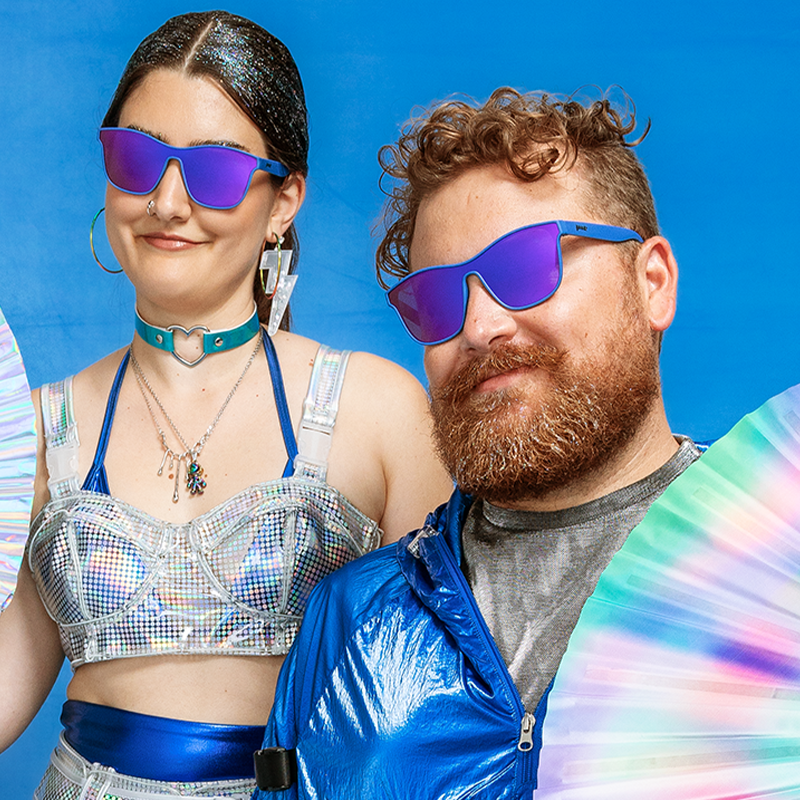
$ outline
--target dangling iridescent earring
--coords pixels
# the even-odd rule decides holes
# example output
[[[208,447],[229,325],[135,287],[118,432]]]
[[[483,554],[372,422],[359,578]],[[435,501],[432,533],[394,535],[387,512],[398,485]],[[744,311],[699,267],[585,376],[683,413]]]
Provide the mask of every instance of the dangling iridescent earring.
[[[103,207],[95,214],[90,227],[90,246],[92,254],[97,264],[106,272],[110,274],[118,274],[124,271],[121,267],[119,270],[111,270],[104,266],[97,255],[95,251],[93,240],[93,232],[95,224],[100,215],[104,212],[105,208]]]
[[[284,236],[276,236],[276,248],[263,251],[259,267],[261,274],[261,284],[267,299],[271,300],[271,307],[268,328],[268,335],[273,336],[279,328],[287,307],[298,276],[289,274],[292,254],[292,250],[282,250],[281,246],[284,240]]]

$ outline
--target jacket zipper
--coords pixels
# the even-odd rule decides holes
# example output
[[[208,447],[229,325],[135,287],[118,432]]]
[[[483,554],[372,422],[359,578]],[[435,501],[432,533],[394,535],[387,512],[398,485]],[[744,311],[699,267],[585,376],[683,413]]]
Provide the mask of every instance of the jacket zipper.
[[[534,780],[538,760],[535,753],[534,730],[536,720],[533,714],[525,709],[516,686],[513,681],[481,614],[473,594],[463,574],[457,564],[448,546],[442,542],[443,536],[430,537],[442,555],[443,561],[451,578],[459,589],[468,611],[483,640],[484,645],[515,706],[519,727],[518,745],[521,783],[526,784]]]
[[[534,748],[533,733],[536,720],[533,714],[526,711],[523,716],[521,724],[520,737],[518,742],[517,749],[522,752],[526,752]]]

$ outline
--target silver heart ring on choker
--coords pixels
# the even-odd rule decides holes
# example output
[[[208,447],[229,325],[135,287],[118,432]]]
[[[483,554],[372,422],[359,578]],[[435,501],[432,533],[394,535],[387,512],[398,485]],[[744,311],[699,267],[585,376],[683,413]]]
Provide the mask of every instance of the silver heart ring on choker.
[[[164,328],[147,323],[140,315],[137,308],[135,315],[135,328],[140,337],[150,345],[170,353],[181,363],[189,367],[193,367],[200,363],[207,355],[237,348],[249,341],[260,331],[260,324],[255,304],[253,314],[246,322],[233,328],[211,331],[208,327],[200,325],[187,329],[179,325],[171,325]],[[196,359],[190,362],[175,351],[173,334],[177,331],[188,337],[196,332],[202,331],[203,353]]]

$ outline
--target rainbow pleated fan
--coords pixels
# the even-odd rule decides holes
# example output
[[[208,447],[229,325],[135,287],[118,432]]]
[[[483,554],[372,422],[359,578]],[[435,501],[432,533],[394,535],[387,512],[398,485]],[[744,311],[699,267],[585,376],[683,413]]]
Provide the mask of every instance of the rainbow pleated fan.
[[[551,800],[739,800],[754,798],[800,798],[800,385],[786,391],[743,419],[667,489],[612,561],[586,605],[563,660],[549,701],[536,797]]]
[[[15,339],[4,317],[0,311],[0,610],[5,606],[14,590],[29,527],[36,459],[35,417],[24,367]]]

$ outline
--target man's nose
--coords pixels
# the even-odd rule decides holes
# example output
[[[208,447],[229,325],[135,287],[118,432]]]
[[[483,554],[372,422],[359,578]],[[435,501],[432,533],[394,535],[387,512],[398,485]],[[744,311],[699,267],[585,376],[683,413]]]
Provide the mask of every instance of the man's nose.
[[[514,313],[500,304],[488,291],[478,276],[472,275],[467,277],[468,301],[464,324],[460,337],[463,348],[482,352],[486,352],[513,338],[517,331],[517,323]]]

